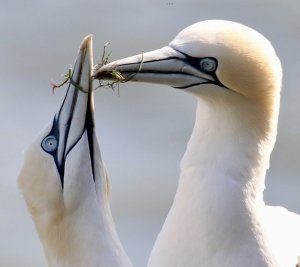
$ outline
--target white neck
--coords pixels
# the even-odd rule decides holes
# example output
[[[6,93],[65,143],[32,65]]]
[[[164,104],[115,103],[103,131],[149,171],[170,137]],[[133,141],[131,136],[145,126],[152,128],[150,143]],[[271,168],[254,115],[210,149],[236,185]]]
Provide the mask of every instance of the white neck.
[[[203,100],[198,99],[198,104],[194,129],[181,164],[181,176],[173,205],[151,255],[149,262],[149,267],[166,267],[187,266],[192,267],[203,266],[207,267],[220,266],[234,267],[239,266],[274,266],[261,236],[260,210],[264,207],[262,195],[264,188],[264,180],[270,154],[274,144],[276,132],[276,118],[271,117],[251,101],[238,96],[229,95],[225,94],[218,97],[218,93],[214,97]],[[249,262],[245,262],[244,258],[248,258]],[[274,117],[278,113],[274,112]]]
[[[93,162],[90,155],[89,140],[85,132],[78,142],[68,154],[65,161],[64,178],[64,184],[63,191],[60,178],[53,159],[40,149],[41,137],[29,147],[19,179],[19,184],[35,224],[50,267],[133,267],[122,246],[116,231],[110,208],[110,185],[106,169],[102,161],[96,136],[94,134],[93,151],[94,158]],[[45,136],[43,131],[40,136]]]
[[[80,267],[98,267],[105,266],[128,267],[132,266],[119,240],[111,214],[109,204],[104,204],[99,207],[97,203],[87,203],[87,206],[71,212],[64,210],[59,216],[59,212],[54,214],[44,214],[34,219],[39,233],[40,238],[43,244],[45,253],[48,261],[49,267],[69,267],[73,266]]]

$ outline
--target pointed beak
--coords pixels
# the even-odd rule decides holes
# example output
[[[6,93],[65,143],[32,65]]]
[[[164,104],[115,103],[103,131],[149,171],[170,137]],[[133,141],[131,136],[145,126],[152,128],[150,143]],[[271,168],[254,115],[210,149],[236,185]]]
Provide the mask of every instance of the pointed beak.
[[[215,75],[201,71],[199,64],[200,59],[192,57],[169,46],[167,46],[160,49],[130,57],[115,61],[103,66],[99,65],[94,66],[93,77],[96,79],[113,79],[112,72],[117,70],[124,77],[124,81],[133,81],[153,83],[164,84],[177,88],[183,89],[200,84],[210,83],[219,84],[219,82]]]
[[[92,140],[94,128],[94,102],[92,86],[92,80],[91,73],[93,64],[92,45],[92,36],[90,35],[85,37],[80,46],[68,89],[62,104],[54,119],[53,126],[51,132],[48,136],[54,136],[58,143],[57,149],[53,153],[57,167],[59,171],[63,187],[64,181],[63,182],[65,160],[68,154],[80,139],[84,132],[87,132],[88,137]],[[91,140],[90,148],[91,158],[93,159],[93,153],[92,149],[93,145]]]

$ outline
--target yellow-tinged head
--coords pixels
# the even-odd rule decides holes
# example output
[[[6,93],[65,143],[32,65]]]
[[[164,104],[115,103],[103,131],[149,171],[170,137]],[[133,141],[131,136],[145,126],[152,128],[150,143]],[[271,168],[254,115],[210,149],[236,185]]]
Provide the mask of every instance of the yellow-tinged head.
[[[181,31],[169,45],[177,50],[196,58],[201,58],[210,57],[215,58],[217,62],[217,66],[214,72],[220,82],[228,88],[246,97],[258,99],[276,95],[280,91],[282,76],[281,64],[271,44],[266,38],[256,31],[241,24],[229,21],[211,20],[197,23],[190,26]]]

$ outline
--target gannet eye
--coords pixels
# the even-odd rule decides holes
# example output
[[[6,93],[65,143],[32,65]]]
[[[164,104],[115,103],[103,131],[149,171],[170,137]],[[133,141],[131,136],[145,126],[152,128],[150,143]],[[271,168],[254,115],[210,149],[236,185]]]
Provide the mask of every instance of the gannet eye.
[[[207,72],[211,72],[215,71],[217,66],[217,62],[214,59],[210,58],[204,58],[200,60],[199,64],[202,71]]]
[[[43,140],[41,146],[42,144],[42,147],[45,151],[50,153],[56,150],[58,146],[58,142],[55,136],[49,135],[51,136],[48,136]]]

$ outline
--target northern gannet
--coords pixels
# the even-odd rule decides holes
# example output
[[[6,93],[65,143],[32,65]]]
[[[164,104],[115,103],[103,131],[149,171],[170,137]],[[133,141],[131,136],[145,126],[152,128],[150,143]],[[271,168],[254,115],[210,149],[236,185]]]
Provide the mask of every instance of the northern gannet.
[[[276,138],[282,76],[281,64],[270,42],[255,30],[235,22],[216,20],[210,20],[194,24],[181,31],[170,44],[160,49],[112,62],[100,68],[95,66],[93,76],[99,79],[109,79],[111,70],[119,70],[126,80],[164,84],[190,93],[196,97],[197,101],[196,119],[194,128],[181,163],[181,172],[177,191],[171,208],[150,256],[148,267],[295,267],[300,253],[300,216],[281,207],[266,206],[263,199],[266,172],[269,167],[269,160]]]
[[[114,225],[109,204],[109,181],[105,167],[102,162],[99,147],[94,128],[94,111],[91,72],[93,63],[92,56],[92,36],[88,36],[82,41],[75,65],[72,79],[62,105],[51,122],[40,134],[26,152],[25,159],[19,178],[19,185],[26,201],[44,249],[49,266],[54,267],[131,267],[132,265],[121,244]]]

